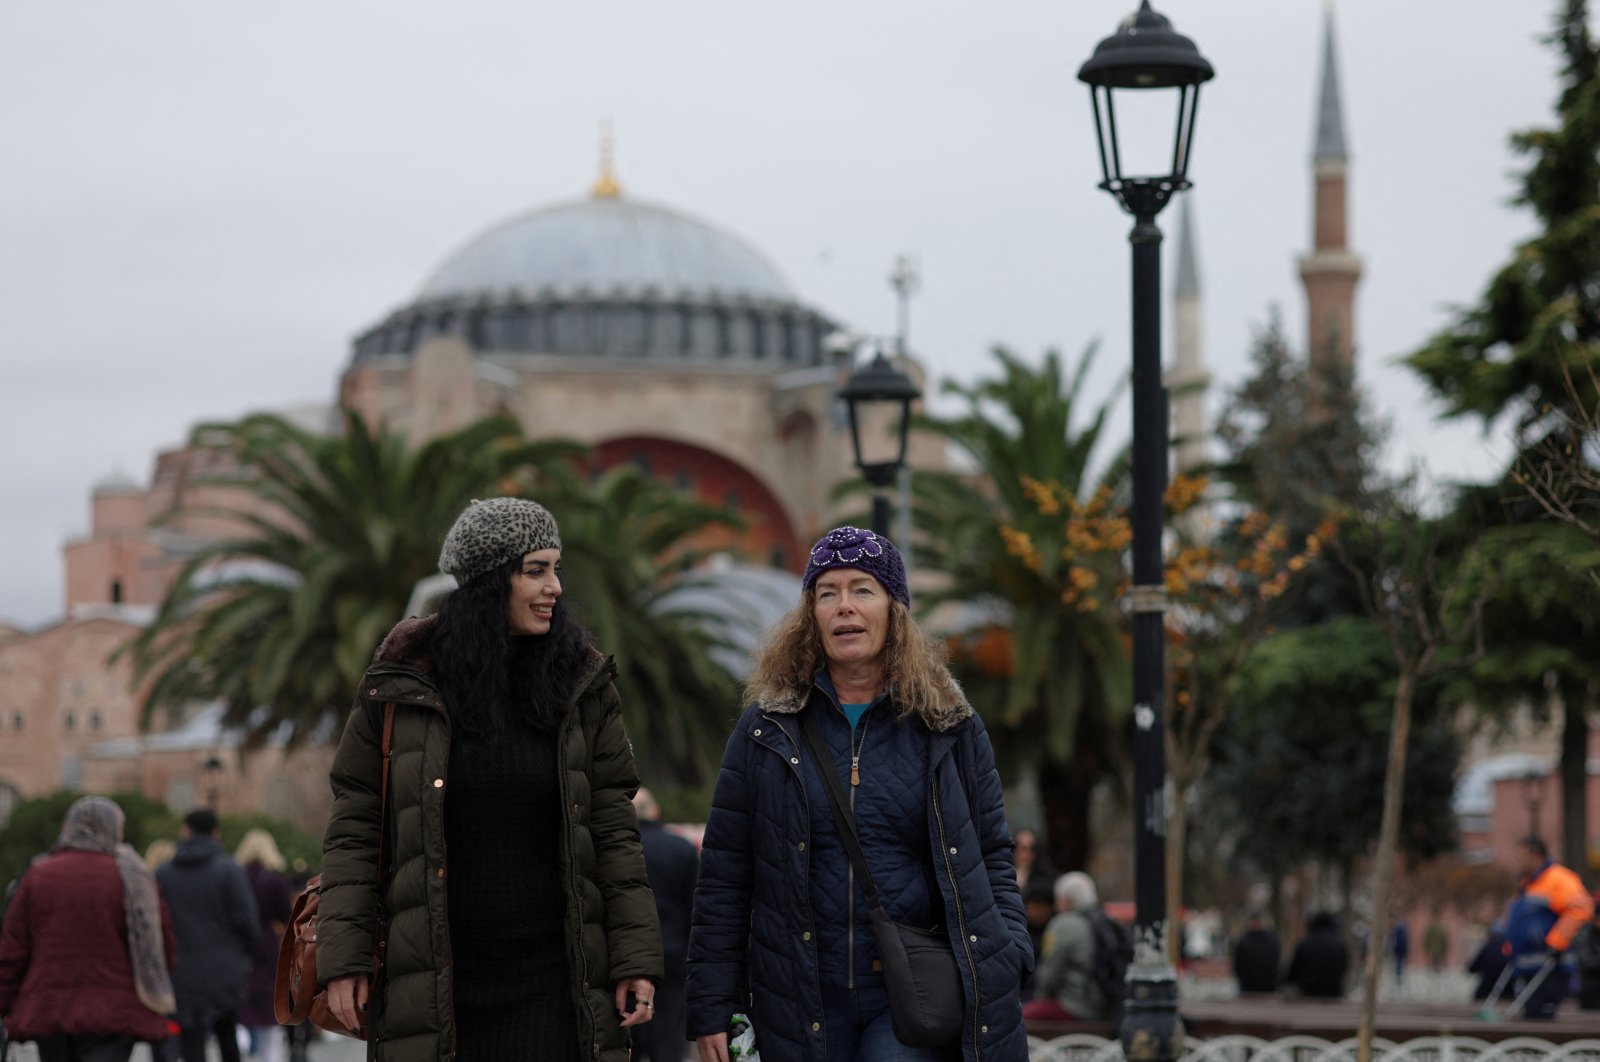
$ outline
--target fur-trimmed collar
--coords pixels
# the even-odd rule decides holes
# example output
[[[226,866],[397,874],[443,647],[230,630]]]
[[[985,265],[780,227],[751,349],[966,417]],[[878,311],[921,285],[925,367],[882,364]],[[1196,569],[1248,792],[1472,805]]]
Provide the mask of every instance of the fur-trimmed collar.
[[[920,708],[916,714],[928,729],[937,732],[948,732],[974,714],[974,710],[965,697],[958,683],[947,669],[941,669],[937,706]],[[832,683],[827,681],[825,670],[819,670],[810,683],[765,690],[759,701],[762,710],[778,714],[797,714],[806,706],[814,689],[821,687],[826,694]],[[894,691],[890,690],[887,696],[889,700],[894,701]]]
[[[396,624],[380,644],[373,656],[373,663],[384,662],[402,664],[425,672],[429,670],[428,646],[432,632],[438,621],[437,613],[425,616],[407,618]]]

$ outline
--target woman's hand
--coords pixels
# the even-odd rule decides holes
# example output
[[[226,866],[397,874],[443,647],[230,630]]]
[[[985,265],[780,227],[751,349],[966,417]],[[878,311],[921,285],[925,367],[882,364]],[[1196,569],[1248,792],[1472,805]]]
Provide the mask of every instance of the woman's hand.
[[[366,1010],[369,996],[369,978],[365,975],[356,974],[334,979],[327,984],[327,994],[329,1009],[333,1016],[353,1032],[358,1031],[362,1026],[361,1014]]]
[[[728,1043],[728,1035],[725,1031],[695,1038],[700,1062],[729,1062]]]
[[[653,1019],[655,986],[648,978],[635,978],[616,983],[615,1000],[623,1028],[645,1023]],[[631,991],[636,997],[636,1007],[630,1012],[626,1010],[627,996]]]

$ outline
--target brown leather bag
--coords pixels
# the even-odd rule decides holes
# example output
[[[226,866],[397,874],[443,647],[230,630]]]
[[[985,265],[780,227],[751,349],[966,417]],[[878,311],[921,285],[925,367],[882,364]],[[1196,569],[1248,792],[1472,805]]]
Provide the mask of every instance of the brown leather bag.
[[[304,889],[295,899],[288,924],[281,939],[274,988],[274,1011],[279,1025],[296,1025],[308,1020],[319,1029],[364,1040],[367,1036],[366,1012],[359,1014],[363,1026],[357,1030],[348,1029],[333,1015],[328,1006],[327,991],[318,985],[316,964],[318,911],[320,899],[320,879],[320,875],[310,878]],[[389,774],[392,741],[394,706],[386,704],[382,741],[382,764],[380,796],[380,831],[378,869],[380,880],[383,873]],[[374,925],[373,972],[369,987],[369,1000],[381,973],[382,921],[381,915]]]

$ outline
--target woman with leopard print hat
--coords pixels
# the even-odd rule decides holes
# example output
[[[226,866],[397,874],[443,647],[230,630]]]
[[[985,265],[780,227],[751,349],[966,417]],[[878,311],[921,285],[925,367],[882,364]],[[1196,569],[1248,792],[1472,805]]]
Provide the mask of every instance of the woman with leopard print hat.
[[[491,1062],[529,1058],[626,1062],[629,1051],[627,1028],[650,1020],[664,959],[632,801],[638,782],[615,688],[613,662],[598,651],[561,596],[559,528],[546,508],[523,498],[474,500],[445,538],[439,566],[459,582],[434,615],[402,621],[385,639],[363,679],[331,772],[334,802],[325,838],[316,964],[335,1016],[350,1026],[370,1023],[369,1058],[395,1062]],[[392,704],[388,805],[381,800],[383,733]],[[374,921],[382,921],[381,965],[373,978]]]

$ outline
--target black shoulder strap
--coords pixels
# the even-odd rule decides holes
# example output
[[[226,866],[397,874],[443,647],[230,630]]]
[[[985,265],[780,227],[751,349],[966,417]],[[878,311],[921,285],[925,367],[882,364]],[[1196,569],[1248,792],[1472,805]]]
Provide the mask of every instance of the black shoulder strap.
[[[840,777],[826,748],[814,711],[809,706],[800,713],[801,730],[829,798],[836,822],[850,860],[861,882],[869,904],[875,907],[879,904],[877,888],[867,866]]]

